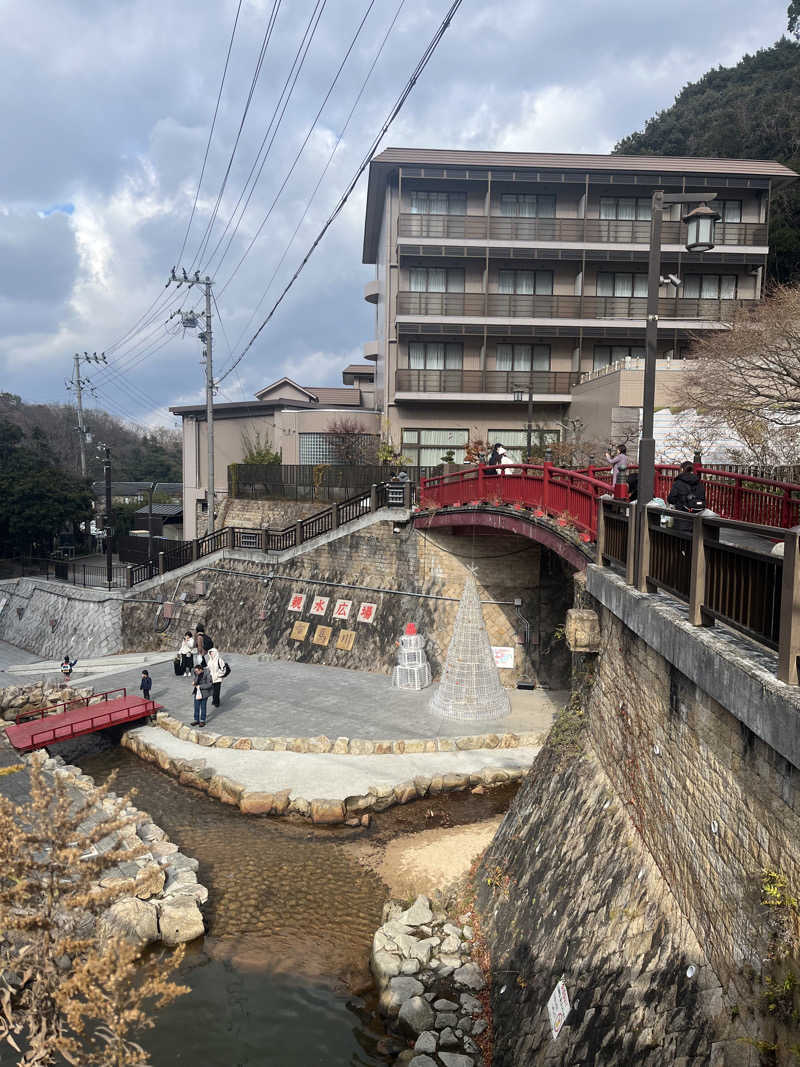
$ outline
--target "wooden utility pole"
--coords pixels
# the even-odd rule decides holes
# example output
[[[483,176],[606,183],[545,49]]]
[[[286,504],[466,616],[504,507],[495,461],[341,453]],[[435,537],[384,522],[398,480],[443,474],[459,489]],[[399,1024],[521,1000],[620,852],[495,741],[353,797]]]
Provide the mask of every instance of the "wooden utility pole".
[[[100,354],[84,352],[83,355],[75,352],[73,378],[67,384],[67,390],[75,389],[78,426],[80,457],[81,476],[86,479],[87,473],[86,448],[87,432],[84,419],[82,396],[83,387],[91,384],[90,379],[81,377],[80,368],[81,360],[88,363],[107,364],[105,353]]]

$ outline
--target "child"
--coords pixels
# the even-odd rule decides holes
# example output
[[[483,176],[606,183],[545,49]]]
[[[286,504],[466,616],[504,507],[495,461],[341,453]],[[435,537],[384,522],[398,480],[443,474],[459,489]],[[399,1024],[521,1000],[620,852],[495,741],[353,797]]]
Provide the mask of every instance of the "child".
[[[140,689],[142,690],[145,699],[149,700],[152,686],[152,680],[147,669],[142,671],[142,676],[140,685]]]
[[[70,661],[69,654],[65,654],[61,663],[60,667],[63,683],[68,683],[71,676],[72,670],[78,661]]]

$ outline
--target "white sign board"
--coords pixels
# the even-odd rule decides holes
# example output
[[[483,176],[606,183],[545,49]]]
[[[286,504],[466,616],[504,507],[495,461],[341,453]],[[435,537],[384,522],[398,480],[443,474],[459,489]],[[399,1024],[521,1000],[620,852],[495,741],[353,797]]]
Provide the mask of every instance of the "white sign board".
[[[553,1040],[557,1039],[570,1010],[570,1004],[563,976],[562,976],[551,995],[547,1006]]]
[[[352,604],[352,601],[340,599],[337,599],[335,603],[334,611],[333,615],[334,619],[348,620]]]
[[[325,615],[330,598],[326,597],[314,597],[310,609],[310,613],[314,615]]]
[[[514,667],[514,647],[498,647],[492,646],[492,651],[495,659],[495,663],[498,668],[509,669]]]

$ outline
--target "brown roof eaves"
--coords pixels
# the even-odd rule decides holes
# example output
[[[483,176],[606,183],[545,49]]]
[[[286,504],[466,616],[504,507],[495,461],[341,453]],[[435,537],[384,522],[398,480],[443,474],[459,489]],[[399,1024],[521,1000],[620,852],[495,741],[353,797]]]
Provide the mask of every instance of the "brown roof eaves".
[[[797,173],[780,163],[768,160],[750,160],[650,155],[605,155],[558,153],[539,153],[407,148],[388,148],[371,159],[369,172],[362,262],[375,263],[386,176],[402,164],[462,167],[482,167],[535,170],[576,170],[590,172],[660,174],[714,175],[771,178],[776,187],[797,180]]]

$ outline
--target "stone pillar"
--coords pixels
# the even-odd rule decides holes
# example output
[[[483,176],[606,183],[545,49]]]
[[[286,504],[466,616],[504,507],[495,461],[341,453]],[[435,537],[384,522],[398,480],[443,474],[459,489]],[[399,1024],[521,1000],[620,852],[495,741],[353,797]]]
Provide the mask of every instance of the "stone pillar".
[[[375,513],[378,509],[378,488],[376,484],[372,484],[370,490],[370,511]]]
[[[197,561],[200,557],[200,550],[198,538],[194,538],[192,542],[192,561]]]
[[[296,545],[299,546],[303,543],[303,524],[302,520],[297,520],[295,525],[296,533]]]
[[[163,576],[165,573],[165,554],[163,551],[159,551],[158,556],[158,570],[159,576]]]

